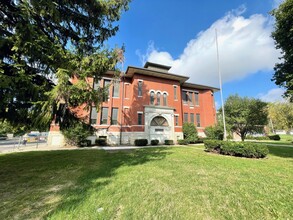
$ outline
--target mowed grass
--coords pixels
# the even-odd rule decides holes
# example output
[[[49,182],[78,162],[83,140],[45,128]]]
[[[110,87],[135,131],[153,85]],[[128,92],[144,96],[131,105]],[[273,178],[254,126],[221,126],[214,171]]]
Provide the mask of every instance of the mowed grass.
[[[218,155],[204,152],[203,147],[187,147],[153,148],[122,152],[107,152],[100,150],[81,150],[19,153],[0,155],[0,219],[293,219],[293,148],[287,147],[269,147],[271,152],[267,159],[252,159],[240,158]]]

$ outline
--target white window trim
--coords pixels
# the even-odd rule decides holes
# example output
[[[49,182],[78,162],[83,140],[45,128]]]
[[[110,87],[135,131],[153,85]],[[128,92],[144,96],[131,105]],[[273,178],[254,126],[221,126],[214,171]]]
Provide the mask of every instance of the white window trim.
[[[143,114],[143,111],[137,111],[137,114]]]

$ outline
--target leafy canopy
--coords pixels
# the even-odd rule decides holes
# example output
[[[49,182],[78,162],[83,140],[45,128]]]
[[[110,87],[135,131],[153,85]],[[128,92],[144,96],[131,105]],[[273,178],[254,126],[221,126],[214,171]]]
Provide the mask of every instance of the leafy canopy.
[[[274,129],[284,130],[287,132],[289,132],[293,127],[293,103],[289,103],[283,102],[285,103],[277,102],[275,103],[269,103],[268,106],[268,113],[269,117],[272,121],[272,122]]]
[[[272,36],[275,41],[275,45],[277,49],[281,49],[282,55],[280,62],[275,65],[275,73],[273,79],[277,85],[284,87],[286,90],[285,95],[289,98],[292,103],[293,101],[293,49],[292,51],[293,45],[293,0],[285,0],[279,7],[270,13],[276,18],[274,33],[273,31]]]
[[[114,69],[117,61],[117,54],[115,50],[105,49],[104,42],[118,31],[118,26],[113,24],[119,20],[121,12],[126,10],[130,0],[90,0],[86,1],[70,0],[49,1],[45,0],[7,0],[0,3],[0,119],[6,119],[13,124],[27,124],[38,127],[48,127],[55,113],[64,113],[66,109],[85,103],[91,105],[100,103],[100,90],[92,90],[87,80],[89,76],[98,79],[108,70]],[[80,81],[74,85],[69,81],[74,76]],[[62,123],[65,116],[61,114],[59,118]]]
[[[240,136],[243,141],[248,133],[261,132],[263,131],[264,127],[267,123],[267,104],[258,99],[256,99],[245,97],[241,97],[237,95],[230,95],[227,99],[224,105],[225,111],[225,116],[227,124],[231,127],[232,132],[236,132]]]

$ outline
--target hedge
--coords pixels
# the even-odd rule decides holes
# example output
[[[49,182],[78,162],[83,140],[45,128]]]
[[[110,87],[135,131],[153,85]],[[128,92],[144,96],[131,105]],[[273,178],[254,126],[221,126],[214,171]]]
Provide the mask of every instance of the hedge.
[[[165,140],[165,145],[173,145],[174,144],[173,140]]]
[[[267,156],[269,152],[267,146],[260,144],[256,143],[244,142],[229,142],[225,141],[209,140],[205,140],[204,143],[206,151],[211,152],[215,152],[221,154],[234,156],[252,158],[263,158]]]
[[[151,145],[158,145],[159,141],[160,140],[154,139],[156,140],[151,140]]]
[[[95,143],[99,146],[106,146],[107,144],[107,139],[105,138],[99,138],[95,140]]]
[[[91,140],[83,140],[81,141],[79,146],[82,147],[87,147],[91,146]]]
[[[189,141],[185,139],[178,139],[177,142],[179,145],[188,145],[189,143]]]
[[[281,139],[279,135],[271,135],[269,136],[268,136],[270,140],[274,140],[279,141]]]
[[[134,144],[135,142],[135,146],[146,146],[148,144],[148,140],[146,139],[135,139]]]

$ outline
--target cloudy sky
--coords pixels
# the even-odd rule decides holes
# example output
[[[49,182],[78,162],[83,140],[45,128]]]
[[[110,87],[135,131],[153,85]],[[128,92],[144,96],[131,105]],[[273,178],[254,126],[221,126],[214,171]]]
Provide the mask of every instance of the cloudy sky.
[[[223,0],[207,0],[203,2],[191,0],[150,0],[146,1],[134,0],[130,5],[130,10],[123,14],[119,23],[120,29],[117,35],[109,41],[110,45],[120,45],[125,44],[126,50],[125,56],[126,60],[125,66],[143,66],[145,62],[149,61],[172,66],[170,73],[186,75],[190,77],[189,82],[193,83],[219,87],[219,82],[217,62],[216,31],[218,42],[220,71],[222,77],[224,98],[237,93],[242,96],[247,96],[261,99],[265,101],[277,101],[282,99],[283,90],[279,88],[271,81],[274,66],[280,56],[280,51],[275,49],[273,40],[270,36],[274,26],[274,20],[268,13],[280,4],[281,0],[235,0],[231,1]],[[216,94],[216,102],[220,104],[220,95]]]

